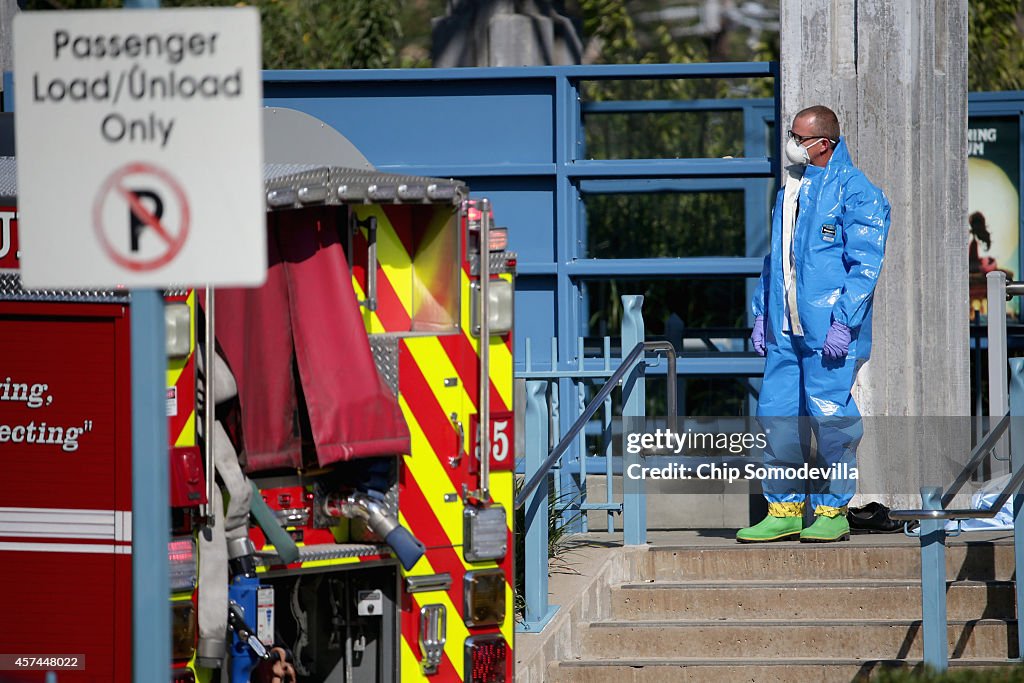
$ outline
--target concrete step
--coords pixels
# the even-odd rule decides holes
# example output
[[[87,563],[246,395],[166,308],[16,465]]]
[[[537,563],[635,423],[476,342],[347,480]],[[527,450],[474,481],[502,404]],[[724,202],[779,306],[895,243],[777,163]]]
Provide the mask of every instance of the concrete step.
[[[581,630],[581,659],[598,658],[693,657],[710,659],[747,657],[769,659],[802,657],[884,659],[919,658],[923,656],[923,636],[920,620],[835,620],[830,616],[834,606],[824,602],[820,607],[821,618],[817,620],[665,621],[607,621],[592,623]],[[950,658],[986,658],[997,659],[1017,657],[1017,625],[1015,621],[985,619],[969,621],[949,620],[948,636]]]
[[[638,561],[635,576],[638,581],[714,581],[743,579],[789,581],[795,580],[894,579],[916,580],[920,578],[920,547],[914,544],[870,545],[863,543],[808,544],[791,541],[759,545],[746,545],[703,547],[655,547]],[[950,544],[947,550],[947,580],[1004,581],[1012,579],[1014,570],[1013,546],[1007,542],[962,542]]]
[[[720,659],[716,660],[651,658],[622,660],[581,660],[551,664],[546,680],[552,683],[707,683],[711,681],[718,683],[791,683],[797,682],[834,683],[865,683],[882,668],[920,668],[921,660],[808,659],[771,660],[767,659]],[[993,669],[1015,666],[1016,662],[992,659],[963,659],[950,661],[950,668]]]
[[[622,585],[611,589],[612,618],[619,620],[642,619],[686,620],[745,619],[813,619],[821,616],[823,606],[828,606],[829,619],[889,619],[912,620],[921,618],[921,587],[919,581],[896,579],[886,581],[848,579],[840,581],[721,581],[713,583],[683,582],[658,582]],[[947,584],[947,617],[954,620],[985,619],[1011,619],[1015,617],[1013,582],[951,582]]]

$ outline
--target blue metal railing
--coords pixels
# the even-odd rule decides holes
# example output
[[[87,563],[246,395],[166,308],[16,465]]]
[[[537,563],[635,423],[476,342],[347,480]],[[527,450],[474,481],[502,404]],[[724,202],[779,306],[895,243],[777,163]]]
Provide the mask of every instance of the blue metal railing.
[[[585,498],[571,507],[584,515],[591,510],[607,510],[609,531],[613,530],[613,513],[623,513],[624,541],[628,546],[645,543],[646,525],[645,515],[646,503],[642,489],[624,489],[622,503],[612,502],[612,391],[621,384],[624,417],[643,417],[645,352],[665,352],[668,357],[668,411],[671,416],[678,412],[675,397],[675,349],[669,342],[645,342],[641,311],[643,296],[623,296],[622,357],[613,370],[609,337],[604,340],[604,369],[596,371],[579,370],[580,375],[558,371],[527,371],[526,439],[524,470],[526,480],[515,501],[516,509],[525,506],[525,615],[518,628],[524,631],[541,631],[558,608],[548,604],[548,584],[549,476],[553,468],[557,469],[563,454],[574,444],[579,448],[580,486]],[[596,503],[586,499],[586,466],[584,426],[602,407],[601,430],[605,469],[607,500]],[[557,381],[566,379],[576,384],[580,413],[568,431],[550,452],[549,429],[551,418],[557,419]],[[586,402],[586,384],[601,379],[605,380],[591,400]],[[556,502],[563,498],[558,492],[556,476]],[[622,454],[625,460],[638,457]]]
[[[1024,519],[1021,515],[1024,504],[1024,424],[1024,358],[1007,359],[1006,320],[1007,297],[1024,295],[1024,283],[1007,283],[1002,271],[987,274],[988,300],[988,359],[991,370],[992,390],[989,409],[997,412],[990,417],[991,427],[975,447],[967,464],[945,492],[940,486],[921,487],[922,509],[891,510],[890,517],[901,520],[920,520],[922,615],[925,663],[940,672],[948,667],[945,542],[947,521],[968,519],[994,517],[1012,495],[1013,500],[1015,583],[1018,624],[1024,624],[1024,602],[1020,579],[1024,574]],[[995,501],[986,509],[948,509],[958,492],[990,455],[996,457],[1007,448],[1001,441],[1009,430],[1009,448],[1011,468],[1014,474]],[[1024,654],[1024,629],[1018,628],[1018,654]],[[1009,370],[1009,384],[1005,383],[1007,366]],[[1002,413],[1008,406],[1008,415]]]

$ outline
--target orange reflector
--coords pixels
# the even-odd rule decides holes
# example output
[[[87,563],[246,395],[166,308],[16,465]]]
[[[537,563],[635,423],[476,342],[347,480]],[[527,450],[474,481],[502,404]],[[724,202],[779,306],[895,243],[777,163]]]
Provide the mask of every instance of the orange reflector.
[[[464,619],[467,626],[474,627],[499,625],[504,621],[506,608],[505,601],[505,594],[506,582],[504,572],[500,569],[488,569],[467,572],[464,577]]]
[[[194,606],[191,600],[172,603],[172,622],[171,626],[172,646],[172,658],[176,660],[189,660],[193,656],[196,639],[197,620]]]

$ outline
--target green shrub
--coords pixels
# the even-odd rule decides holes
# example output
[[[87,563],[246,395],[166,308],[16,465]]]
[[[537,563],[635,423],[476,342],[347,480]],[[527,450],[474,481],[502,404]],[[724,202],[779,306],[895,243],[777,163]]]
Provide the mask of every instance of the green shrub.
[[[876,683],[1024,683],[1024,665],[1019,665],[987,669],[958,667],[942,673],[937,672],[931,669],[884,669],[875,677],[870,680]]]

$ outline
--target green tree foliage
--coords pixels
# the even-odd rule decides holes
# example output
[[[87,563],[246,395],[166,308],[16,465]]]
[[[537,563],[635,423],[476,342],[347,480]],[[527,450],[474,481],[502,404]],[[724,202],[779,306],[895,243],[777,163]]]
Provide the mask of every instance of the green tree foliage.
[[[970,0],[968,5],[969,19],[968,46],[968,90],[974,92],[1014,90],[1024,89],[1024,0]]]
[[[237,2],[233,0],[162,0],[161,7],[236,6],[252,5],[260,10],[263,45],[263,66],[267,69],[382,68],[396,66],[396,47],[402,36],[398,13],[403,0],[335,0],[331,2],[314,2],[310,0],[253,0],[249,2]],[[122,0],[27,0],[26,9],[89,9],[122,7]]]
[[[378,0],[346,0],[338,2],[310,2],[306,0],[258,0],[252,4],[259,8],[262,16],[264,67],[270,69],[379,68],[393,67],[396,54],[395,44],[402,35],[398,22],[398,3]]]

